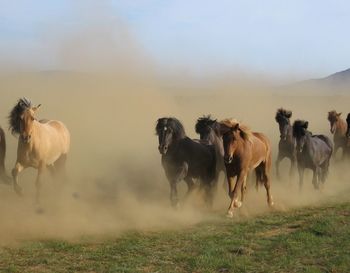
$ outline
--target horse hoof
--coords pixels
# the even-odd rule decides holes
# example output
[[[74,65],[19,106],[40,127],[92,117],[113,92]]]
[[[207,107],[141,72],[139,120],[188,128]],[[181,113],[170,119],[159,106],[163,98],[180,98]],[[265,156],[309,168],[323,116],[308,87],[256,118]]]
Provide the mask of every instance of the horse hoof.
[[[272,201],[271,202],[270,201],[268,205],[270,206],[268,207],[273,207],[274,206],[274,202]]]
[[[229,210],[226,215],[227,218],[233,218],[233,211],[231,210]]]
[[[242,202],[240,201],[235,201],[234,205],[236,208],[240,208],[242,206]]]

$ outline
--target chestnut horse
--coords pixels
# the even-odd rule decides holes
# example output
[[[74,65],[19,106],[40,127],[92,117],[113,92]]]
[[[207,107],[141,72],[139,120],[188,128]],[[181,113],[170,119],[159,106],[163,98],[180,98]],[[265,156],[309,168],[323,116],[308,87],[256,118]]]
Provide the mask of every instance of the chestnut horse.
[[[334,110],[328,112],[328,119],[330,123],[330,130],[333,135],[334,135],[333,139],[334,145],[334,157],[336,154],[338,149],[341,148],[342,150],[342,158],[344,159],[346,152],[345,152],[347,144],[346,134],[347,128],[347,124],[341,117],[342,113],[338,113]]]
[[[244,199],[244,195],[246,190],[246,179],[249,171],[254,169],[256,174],[256,188],[260,183],[264,184],[267,194],[267,202],[269,206],[274,205],[270,191],[270,180],[271,158],[271,150],[269,141],[267,137],[261,133],[251,132],[246,126],[241,124],[236,119],[225,119],[220,122],[220,128],[223,138],[224,154],[224,158],[229,188],[229,194],[231,201],[228,211],[228,216],[232,218],[234,208],[237,208],[241,206]],[[238,191],[241,190],[241,201],[238,201]],[[234,176],[238,177],[234,186]]]
[[[17,159],[12,172],[15,193],[21,196],[22,190],[18,183],[18,175],[24,168],[32,167],[38,170],[36,181],[36,201],[39,202],[42,174],[46,167],[50,167],[50,170],[61,171],[65,164],[70,144],[70,134],[66,127],[62,122],[54,120],[37,121],[35,114],[41,105],[34,107],[30,101],[25,98],[21,98],[14,107],[10,113],[9,118],[9,123],[12,134],[19,134],[17,153]]]

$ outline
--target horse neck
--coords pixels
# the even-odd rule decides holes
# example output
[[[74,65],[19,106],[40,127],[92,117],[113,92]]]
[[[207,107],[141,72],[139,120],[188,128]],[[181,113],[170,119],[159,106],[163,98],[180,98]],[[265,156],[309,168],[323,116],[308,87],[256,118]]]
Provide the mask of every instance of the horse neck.
[[[336,123],[336,127],[334,135],[340,136],[344,136],[346,134],[347,128],[347,124],[343,119],[339,118]]]
[[[223,142],[221,137],[217,136],[217,134],[213,131],[215,130],[211,130],[211,132],[209,136],[209,142],[213,144],[215,149],[216,153],[221,156],[224,156]]]

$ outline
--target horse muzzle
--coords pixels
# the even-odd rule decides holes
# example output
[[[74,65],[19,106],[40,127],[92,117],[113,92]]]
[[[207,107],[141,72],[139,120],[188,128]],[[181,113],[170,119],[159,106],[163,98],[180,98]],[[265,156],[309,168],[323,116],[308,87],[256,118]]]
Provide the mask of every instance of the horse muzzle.
[[[28,144],[31,140],[31,135],[26,135],[28,136],[21,136],[21,138],[23,142],[24,143]]]
[[[165,155],[167,153],[168,149],[168,147],[166,146],[160,145],[158,148],[160,154]]]

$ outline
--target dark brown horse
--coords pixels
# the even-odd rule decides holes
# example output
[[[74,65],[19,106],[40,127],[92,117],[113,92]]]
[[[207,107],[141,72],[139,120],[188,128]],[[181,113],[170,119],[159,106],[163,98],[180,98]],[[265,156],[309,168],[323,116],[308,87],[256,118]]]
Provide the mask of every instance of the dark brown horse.
[[[290,158],[291,164],[289,174],[291,176],[295,168],[296,162],[296,143],[295,139],[293,135],[293,129],[291,124],[290,119],[292,115],[292,111],[286,110],[282,108],[277,110],[275,118],[276,121],[279,125],[280,137],[278,154],[276,162],[276,174],[278,179],[280,179],[279,167],[279,163],[285,158]]]
[[[271,150],[270,144],[266,136],[261,133],[252,132],[245,126],[241,124],[235,119],[226,119],[220,122],[220,128],[223,138],[224,154],[224,158],[229,188],[229,194],[231,201],[228,211],[228,216],[232,218],[234,209],[240,207],[244,199],[244,195],[246,190],[246,179],[249,171],[254,169],[256,174],[256,188],[261,183],[265,186],[267,194],[267,201],[269,206],[273,206],[273,202],[270,189]],[[238,201],[238,191],[241,190],[241,201]],[[233,182],[236,175],[237,177],[236,183]]]
[[[205,200],[208,206],[212,205],[215,187],[216,187],[216,154],[214,145],[208,145],[187,137],[183,126],[178,119],[170,117],[166,117],[158,119],[156,127],[156,133],[158,137],[159,144],[158,149],[162,157],[162,164],[167,178],[170,184],[170,200],[173,207],[177,207],[179,201],[177,191],[177,184],[183,180],[187,183],[188,189],[186,196],[188,196],[195,186],[194,179],[198,178],[201,186],[205,191]]]
[[[0,127],[0,179],[6,184],[10,184],[11,182],[11,181],[10,177],[6,174],[5,165],[6,147],[6,142],[4,130]]]
[[[350,158],[350,113],[348,113],[346,121],[347,122],[347,126],[346,137],[347,138],[346,143],[346,155],[349,160]]]
[[[347,144],[346,132],[347,130],[347,124],[341,117],[342,113],[338,113],[334,110],[328,112],[328,120],[330,123],[330,130],[331,132],[334,136],[333,140],[334,144],[334,157],[336,154],[338,149],[341,148],[342,150],[342,158],[346,157],[345,156],[345,151]]]

